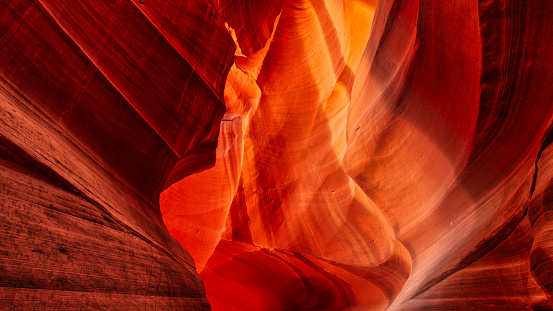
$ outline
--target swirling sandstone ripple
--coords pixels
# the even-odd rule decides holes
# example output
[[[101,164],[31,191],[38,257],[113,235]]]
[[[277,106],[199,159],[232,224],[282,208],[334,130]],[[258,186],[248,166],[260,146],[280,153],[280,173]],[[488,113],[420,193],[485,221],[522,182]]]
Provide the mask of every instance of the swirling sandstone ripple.
[[[530,0],[379,0],[153,0],[105,2],[8,0],[0,4],[0,163],[1,192],[0,309],[25,309],[328,310],[553,310],[553,247],[551,218],[553,166],[553,40],[551,36],[553,6],[546,1]]]

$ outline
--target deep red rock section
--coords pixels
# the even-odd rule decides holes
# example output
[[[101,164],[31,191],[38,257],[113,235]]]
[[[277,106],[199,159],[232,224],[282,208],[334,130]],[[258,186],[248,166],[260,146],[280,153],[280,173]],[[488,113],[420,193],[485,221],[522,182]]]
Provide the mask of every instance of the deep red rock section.
[[[0,4],[0,174],[1,178],[0,309],[100,309],[261,310],[553,310],[553,227],[550,222],[553,203],[553,87],[552,3],[535,0],[480,1],[394,0],[236,0],[122,1],[108,2],[8,0]]]
[[[158,309],[203,310],[209,307],[203,287],[188,252],[169,235],[162,221],[158,205],[159,195],[169,175],[186,175],[199,167],[213,165],[219,123],[225,109],[223,103],[226,75],[232,64],[234,49],[233,42],[213,6],[208,1],[152,1],[142,2],[120,1],[110,2],[13,0],[0,2],[0,174],[1,178],[0,279],[0,310],[61,309],[117,309],[121,310]],[[197,165],[174,165],[188,161]]]

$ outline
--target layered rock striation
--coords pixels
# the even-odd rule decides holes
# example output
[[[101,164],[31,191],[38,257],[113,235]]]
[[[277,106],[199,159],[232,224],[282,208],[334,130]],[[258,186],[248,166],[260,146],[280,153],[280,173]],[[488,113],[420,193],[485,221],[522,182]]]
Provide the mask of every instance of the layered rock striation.
[[[553,6],[546,1],[324,0],[237,0],[123,1],[100,3],[12,0],[0,5],[0,115],[2,249],[0,265],[0,307],[8,309],[62,309],[317,310],[553,310],[551,199],[553,120],[553,42],[549,34]]]

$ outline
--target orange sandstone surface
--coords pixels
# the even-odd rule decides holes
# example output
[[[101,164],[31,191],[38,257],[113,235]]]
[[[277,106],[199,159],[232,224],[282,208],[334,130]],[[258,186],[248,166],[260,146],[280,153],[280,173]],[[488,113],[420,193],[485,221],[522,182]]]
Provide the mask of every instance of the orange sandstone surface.
[[[231,0],[119,1],[110,2],[7,0],[0,4],[0,216],[0,309],[231,310],[553,310],[553,38],[553,3],[536,0]]]

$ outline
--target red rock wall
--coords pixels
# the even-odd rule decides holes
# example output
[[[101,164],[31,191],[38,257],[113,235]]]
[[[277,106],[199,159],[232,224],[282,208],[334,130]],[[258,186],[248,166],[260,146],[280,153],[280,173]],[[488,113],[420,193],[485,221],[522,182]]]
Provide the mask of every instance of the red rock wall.
[[[236,310],[551,310],[553,285],[550,224],[553,100],[552,23],[553,5],[539,0],[475,1],[397,0],[309,0],[125,1],[98,3],[15,0],[0,5],[1,149],[3,235],[0,270],[1,308],[81,308]]]
[[[259,46],[279,2],[234,3],[235,16],[226,19],[238,46],[235,64],[257,82],[261,97],[238,122],[240,130],[220,133],[216,168],[175,184],[162,195],[162,211],[170,232],[185,245],[197,243],[201,228],[209,228],[211,246],[195,253],[212,307],[219,310],[312,309],[324,310],[415,309],[498,309],[544,308],[548,303],[546,286],[537,279],[530,259],[533,236],[526,214],[534,192],[535,166],[544,135],[552,120],[551,91],[544,85],[531,92],[533,88],[552,78],[548,61],[550,40],[540,37],[537,21],[548,5],[540,2],[492,2],[382,1],[378,3],[355,1],[284,1],[271,36],[263,47]],[[212,192],[224,193],[223,198],[205,200]],[[547,263],[543,248],[533,258]],[[190,206],[199,206],[192,216],[177,215],[191,210]],[[190,221],[197,224],[192,235],[190,227],[182,225]],[[223,2],[223,11],[232,10]],[[264,11],[243,17],[254,10]],[[221,241],[216,238],[222,229]]]
[[[58,309],[172,309],[203,310],[210,309],[203,286],[188,252],[169,235],[159,212],[159,195],[169,176],[192,173],[190,166],[174,164],[189,161],[205,167],[213,164],[219,123],[224,111],[223,99],[226,75],[232,64],[234,45],[214,7],[208,1],[138,2],[124,1],[91,3],[82,1],[47,1],[15,0],[0,3],[0,92],[1,194],[0,310]]]

